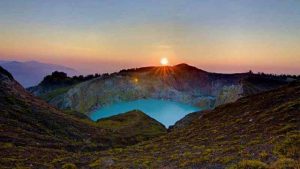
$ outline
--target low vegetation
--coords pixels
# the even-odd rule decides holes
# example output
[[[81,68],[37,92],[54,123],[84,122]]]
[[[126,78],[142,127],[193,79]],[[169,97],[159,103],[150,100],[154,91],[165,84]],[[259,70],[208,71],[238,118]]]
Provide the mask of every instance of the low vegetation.
[[[34,97],[28,93],[10,76],[8,72],[4,73],[0,72],[0,152],[0,168],[19,168],[24,167],[45,168],[54,167],[54,164],[65,162],[58,168],[74,168],[72,164],[77,165],[68,161],[64,162],[65,158],[70,156],[84,152],[98,151],[116,147],[120,148],[159,136],[166,133],[166,129],[159,123],[141,112],[134,111],[123,115],[135,115],[134,121],[119,121],[119,128],[113,128],[107,123],[103,124],[100,122],[96,123],[90,120],[83,114],[73,111],[67,111],[63,112]],[[105,119],[106,122],[115,120]],[[125,125],[126,128],[120,127]]]
[[[0,73],[0,155],[0,168],[112,168],[170,168],[174,169],[185,168],[211,168],[215,169],[236,168],[254,169],[273,168],[299,168],[300,136],[300,83],[296,82],[284,87],[264,93],[242,98],[235,102],[220,106],[210,111],[194,113],[184,125],[179,125],[167,133],[163,126],[138,111],[129,112],[122,115],[101,120],[95,123],[73,111],[63,112],[34,97],[26,92],[23,88],[7,75]],[[152,137],[148,139],[145,134]]]
[[[299,161],[300,115],[300,84],[296,83],[289,86],[276,90],[240,99],[236,102],[218,107],[214,110],[193,115],[190,124],[175,128],[171,132],[164,136],[152,139],[124,149],[114,149],[94,153],[89,163],[81,163],[82,166],[95,164],[96,161],[101,161],[101,167],[106,168],[110,167],[113,168],[245,168],[250,169],[255,168],[259,169],[284,166],[288,166],[286,161],[295,162],[292,166],[295,167]],[[79,156],[77,160],[81,160],[82,156]]]

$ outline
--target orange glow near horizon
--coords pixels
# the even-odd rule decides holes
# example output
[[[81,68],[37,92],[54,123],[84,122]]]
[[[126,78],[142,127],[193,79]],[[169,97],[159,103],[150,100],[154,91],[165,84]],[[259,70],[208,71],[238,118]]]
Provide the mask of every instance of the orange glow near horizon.
[[[167,60],[161,60],[164,55],[174,65],[182,63],[186,63],[207,71],[218,72],[245,72],[251,69],[255,72],[300,74],[300,40],[299,17],[297,2],[289,2],[295,5],[284,6],[289,3],[276,4],[273,8],[265,8],[264,2],[255,2],[252,7],[243,1],[235,2],[229,1],[230,5],[220,3],[219,7],[204,1],[198,1],[190,2],[198,5],[190,5],[177,1],[163,1],[164,5],[159,6],[151,1],[141,1],[132,6],[125,2],[112,4],[101,1],[96,1],[92,3],[88,1],[76,1],[74,7],[58,1],[31,3],[27,0],[17,3],[13,1],[0,5],[2,15],[0,15],[0,60],[10,60],[25,61],[34,60],[42,62],[62,65],[74,68],[81,72],[93,73],[98,72],[113,72],[123,69],[147,66],[155,66],[168,65]],[[145,6],[149,7],[147,12],[141,12]],[[279,8],[286,13],[277,12]],[[52,8],[48,8],[48,3],[52,4]],[[248,9],[258,10],[256,13]],[[245,10],[237,10],[244,7]],[[20,10],[24,12],[15,13]]]
[[[229,39],[224,44],[217,41],[213,42],[201,42],[194,41],[193,46],[188,46],[188,42],[182,44],[162,43],[154,43],[155,39],[160,39],[158,35],[153,34],[154,38],[150,41],[141,37],[141,41],[139,43],[127,36],[124,40],[120,41],[111,40],[114,39],[107,35],[97,39],[93,36],[100,36],[100,34],[73,32],[67,32],[63,34],[46,33],[43,38],[39,36],[46,32],[40,32],[37,36],[35,33],[19,34],[15,32],[11,32],[12,36],[8,36],[9,34],[0,37],[0,60],[19,60],[23,61],[30,60],[35,60],[43,62],[64,65],[90,73],[97,72],[109,72],[116,71],[127,68],[157,65],[157,60],[161,60],[161,56],[168,56],[174,65],[181,63],[187,63],[208,71],[227,72],[244,72],[251,69],[255,72],[261,71],[275,73],[289,73],[300,74],[300,48],[295,47],[297,40],[293,40],[286,42],[280,42],[274,38],[255,40],[251,38],[235,39],[234,37]],[[120,34],[119,36],[125,36]]]

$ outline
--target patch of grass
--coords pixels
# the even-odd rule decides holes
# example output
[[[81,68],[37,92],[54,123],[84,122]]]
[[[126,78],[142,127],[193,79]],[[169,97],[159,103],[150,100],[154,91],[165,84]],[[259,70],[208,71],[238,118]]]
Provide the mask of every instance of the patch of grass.
[[[282,158],[280,159],[279,159],[270,166],[271,169],[299,169],[300,167],[300,165],[299,160],[297,163],[295,160],[288,158]]]
[[[72,163],[67,163],[63,165],[62,168],[63,169],[77,169],[76,165]]]
[[[274,151],[278,154],[288,158],[295,158],[295,159],[300,157],[300,132],[295,132],[297,133],[288,133],[283,141],[276,144]]]
[[[261,160],[266,160],[267,159],[269,155],[266,151],[263,151],[259,153],[259,156]]]
[[[13,148],[15,145],[12,143],[1,143],[0,146],[2,148]]]
[[[257,160],[244,160],[235,165],[233,165],[227,168],[230,169],[267,169],[268,167],[268,165],[267,164]]]
[[[226,164],[224,165],[228,164],[233,161],[236,157],[234,156],[226,156],[224,157],[216,158],[215,161],[222,164]]]
[[[297,125],[293,124],[288,124],[276,131],[277,134],[282,134],[283,133],[284,134],[290,131],[297,129]]]
[[[102,164],[102,159],[99,159],[93,162],[94,163],[89,164],[89,167],[94,168],[100,168]]]

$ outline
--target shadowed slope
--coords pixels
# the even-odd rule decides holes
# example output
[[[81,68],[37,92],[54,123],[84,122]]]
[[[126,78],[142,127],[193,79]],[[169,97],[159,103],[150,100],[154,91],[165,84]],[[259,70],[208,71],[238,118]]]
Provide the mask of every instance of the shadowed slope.
[[[96,127],[88,121],[83,121],[72,116],[64,113],[58,110],[44,102],[34,97],[30,94],[20,85],[12,79],[7,78],[6,74],[0,74],[1,81],[0,84],[0,99],[2,132],[1,133],[1,140],[4,141],[13,143],[17,145],[32,145],[60,147],[59,144],[71,144],[81,142],[83,143],[87,138],[98,142],[107,142],[107,140],[101,136],[106,134],[107,132]]]
[[[160,128],[162,125],[140,112],[135,115],[143,118],[136,119],[136,124],[133,125],[126,123],[126,129],[121,127],[123,122],[119,123],[120,127],[116,129],[101,125],[79,116],[74,113],[64,113],[49,105],[45,102],[34,97],[25,90],[21,85],[17,83],[9,73],[0,67],[0,152],[0,168],[12,168],[18,166],[36,168],[47,168],[52,166],[51,163],[53,159],[63,157],[71,156],[71,154],[84,152],[104,150],[113,147],[122,147],[136,143],[150,138],[159,136],[165,132],[166,128]],[[158,128],[155,133],[145,133],[141,138],[141,130],[144,120],[149,128]],[[125,130],[131,133],[130,135],[124,135]],[[129,120],[124,117],[124,120]]]
[[[131,139],[136,138],[142,140],[147,140],[147,139],[155,137],[159,135],[166,134],[167,129],[160,123],[142,112],[138,110],[134,110],[129,112],[113,116],[107,118],[99,119],[96,123],[103,128],[105,128],[114,130],[118,130],[122,135],[125,138]]]

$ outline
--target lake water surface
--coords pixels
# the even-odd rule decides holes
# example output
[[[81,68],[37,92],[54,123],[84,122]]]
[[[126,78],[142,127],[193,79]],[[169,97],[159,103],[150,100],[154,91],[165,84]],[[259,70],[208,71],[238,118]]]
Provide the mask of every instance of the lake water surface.
[[[186,115],[193,112],[202,110],[200,108],[176,102],[164,100],[150,99],[141,99],[135,101],[119,103],[110,105],[99,109],[95,111],[90,114],[90,118],[95,121],[101,118],[103,118],[123,113],[133,110],[140,110],[142,111],[149,116],[155,119],[166,126],[167,127],[174,124],[174,123],[182,118]]]

